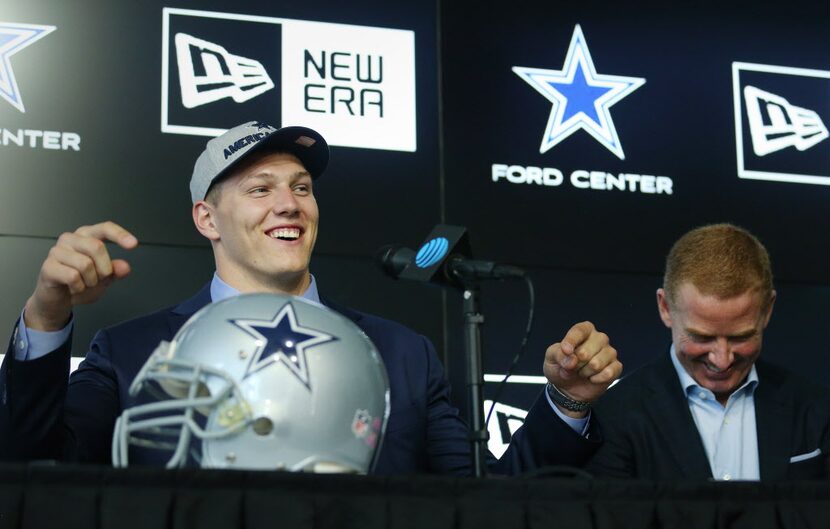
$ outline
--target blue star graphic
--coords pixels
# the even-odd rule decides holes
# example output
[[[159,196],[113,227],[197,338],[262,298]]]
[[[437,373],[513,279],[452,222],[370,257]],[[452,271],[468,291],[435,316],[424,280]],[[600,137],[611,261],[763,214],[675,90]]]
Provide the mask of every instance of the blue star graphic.
[[[262,122],[257,121],[252,124],[252,125],[257,127],[257,130],[267,129],[268,130],[274,129],[275,128],[270,125]]]
[[[235,319],[230,322],[248,332],[257,341],[257,347],[248,366],[245,376],[274,363],[283,363],[310,391],[311,387],[305,352],[308,348],[328,342],[336,340],[333,336],[310,328],[301,326],[298,322],[292,304],[288,303],[270,320]]]
[[[22,100],[10,61],[10,57],[55,30],[55,26],[36,25],[30,24],[0,22],[0,95],[21,112],[26,112]]]
[[[640,78],[597,74],[580,25],[576,25],[562,70],[552,70],[514,66],[512,70],[553,104],[540,149],[540,153],[544,153],[580,129],[585,130],[604,146],[621,159],[625,158],[609,109],[613,105],[644,84],[646,79]]]

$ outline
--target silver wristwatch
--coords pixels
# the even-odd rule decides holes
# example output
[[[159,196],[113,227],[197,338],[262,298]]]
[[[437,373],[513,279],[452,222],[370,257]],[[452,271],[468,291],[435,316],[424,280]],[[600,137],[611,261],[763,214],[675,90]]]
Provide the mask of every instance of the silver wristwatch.
[[[586,411],[591,408],[591,403],[582,401],[575,400],[565,395],[552,384],[548,381],[546,388],[547,393],[553,402],[568,410],[578,412]]]

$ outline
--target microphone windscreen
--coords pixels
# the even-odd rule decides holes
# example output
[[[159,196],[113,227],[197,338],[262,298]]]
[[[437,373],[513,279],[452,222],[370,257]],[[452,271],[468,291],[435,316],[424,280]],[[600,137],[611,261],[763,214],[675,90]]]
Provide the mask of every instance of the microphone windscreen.
[[[393,244],[389,244],[380,248],[375,252],[374,261],[384,273],[394,278],[398,278],[400,274],[407,265],[412,262],[415,255],[414,251],[401,245]]]

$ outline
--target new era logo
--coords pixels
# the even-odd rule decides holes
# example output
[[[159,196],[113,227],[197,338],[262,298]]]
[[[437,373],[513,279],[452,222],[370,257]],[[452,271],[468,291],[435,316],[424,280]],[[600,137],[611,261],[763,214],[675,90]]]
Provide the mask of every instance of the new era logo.
[[[273,88],[274,84],[263,64],[256,60],[232,54],[222,46],[184,33],[178,33],[175,37],[175,43],[181,93],[183,105],[187,108],[193,108],[225,98],[231,98],[237,103],[243,103]]]
[[[828,130],[819,116],[815,111],[793,105],[784,98],[753,86],[744,86],[744,94],[753,148],[756,156],[762,156],[791,147],[803,151],[828,138]]]
[[[488,450],[499,458],[504,453],[509,445],[513,435],[522,425],[526,419],[527,411],[520,408],[513,407],[502,403],[496,402],[494,407],[492,400],[485,400],[484,405],[484,412],[485,416],[491,413],[492,406],[492,416],[487,426],[488,431],[490,438],[488,442]]]
[[[794,183],[830,185],[830,169],[825,161],[830,158],[830,142],[825,141],[830,135],[825,122],[830,114],[830,71],[816,70],[783,66],[734,62],[732,66],[736,141],[737,174],[740,178]]]
[[[406,151],[416,151],[415,78],[414,32],[405,30],[173,8],[163,8],[161,131],[166,133],[218,136],[244,119],[261,118],[278,127],[301,124],[320,132],[330,145],[337,146]]]

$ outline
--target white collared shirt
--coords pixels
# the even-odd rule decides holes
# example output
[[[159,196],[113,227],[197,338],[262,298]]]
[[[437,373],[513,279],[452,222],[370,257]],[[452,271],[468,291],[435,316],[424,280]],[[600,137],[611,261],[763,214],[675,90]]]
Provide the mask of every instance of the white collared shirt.
[[[670,349],[671,359],[687,398],[688,405],[700,436],[715,480],[760,480],[760,471],[754,398],[754,392],[759,382],[756,369],[753,365],[744,383],[731,394],[725,406],[719,403],[712,391],[698,385],[681,364],[672,345]]]

